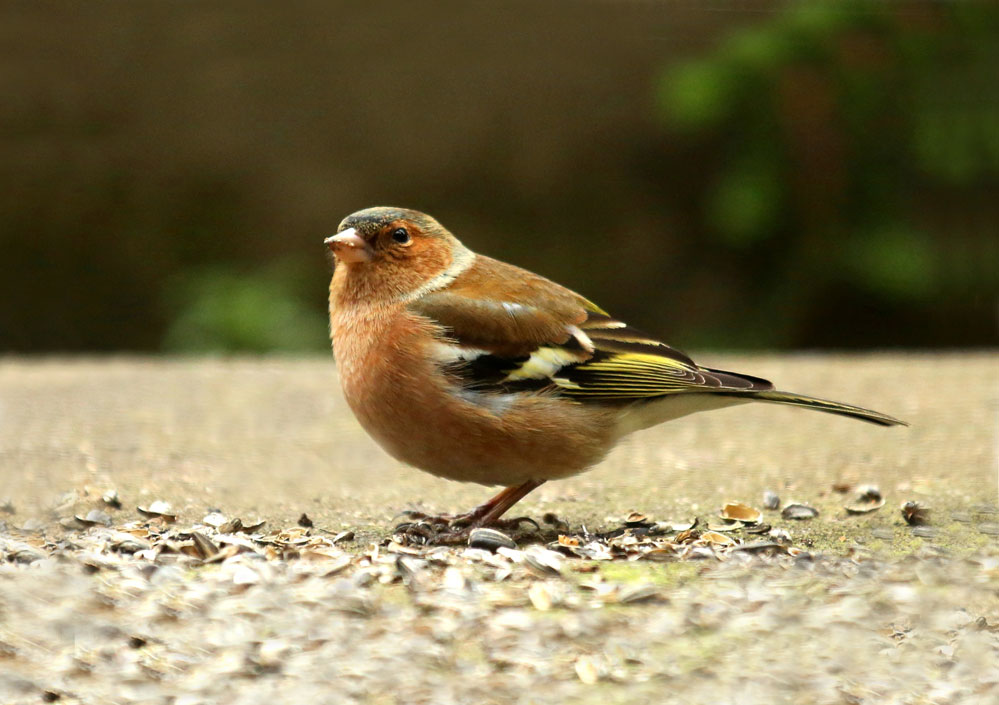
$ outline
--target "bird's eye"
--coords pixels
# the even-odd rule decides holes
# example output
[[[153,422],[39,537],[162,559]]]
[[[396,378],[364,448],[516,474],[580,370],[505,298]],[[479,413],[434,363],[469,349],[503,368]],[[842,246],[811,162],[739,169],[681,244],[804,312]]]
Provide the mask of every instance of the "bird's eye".
[[[392,233],[392,237],[395,242],[402,244],[409,243],[410,237],[408,231],[404,228],[396,228]]]

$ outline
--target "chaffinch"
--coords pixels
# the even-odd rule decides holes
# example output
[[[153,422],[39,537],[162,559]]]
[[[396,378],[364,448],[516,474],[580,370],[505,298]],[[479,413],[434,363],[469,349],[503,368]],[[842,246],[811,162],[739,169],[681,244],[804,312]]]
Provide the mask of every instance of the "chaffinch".
[[[465,515],[428,519],[439,540],[460,539],[474,526],[494,525],[511,506],[546,481],[575,475],[598,463],[625,434],[693,413],[755,401],[780,403],[829,412],[888,426],[905,424],[891,416],[854,406],[776,390],[769,381],[743,374],[701,367],[684,354],[617,319],[581,295],[524,269],[472,252],[431,216],[408,209],[376,207],[350,214],[325,242],[336,258],[329,299],[332,345],[345,398],[364,429],[394,458],[444,478],[506,487],[494,497]]]

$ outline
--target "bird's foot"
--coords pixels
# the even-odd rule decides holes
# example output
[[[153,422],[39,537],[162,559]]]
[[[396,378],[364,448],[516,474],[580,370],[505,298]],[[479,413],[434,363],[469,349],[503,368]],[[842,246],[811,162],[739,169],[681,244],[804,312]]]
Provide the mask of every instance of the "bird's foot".
[[[422,545],[443,544],[457,544],[467,542],[471,532],[478,528],[487,527],[512,533],[511,538],[515,540],[522,524],[527,523],[533,525],[535,531],[540,530],[540,526],[532,519],[525,517],[504,520],[500,519],[502,515],[527,494],[545,482],[531,479],[521,484],[507,487],[484,503],[464,514],[456,515],[431,515],[416,511],[407,511],[402,513],[409,521],[396,527],[396,536],[398,540]]]
[[[473,530],[484,526],[509,533],[514,540],[530,532],[540,530],[538,523],[529,517],[523,516],[510,519],[496,519],[487,523],[483,514],[473,511],[457,515],[432,515],[416,511],[406,511],[398,515],[409,520],[397,525],[394,530],[395,538],[406,544],[429,545],[454,545],[466,543]],[[525,532],[521,530],[525,524],[533,527]]]

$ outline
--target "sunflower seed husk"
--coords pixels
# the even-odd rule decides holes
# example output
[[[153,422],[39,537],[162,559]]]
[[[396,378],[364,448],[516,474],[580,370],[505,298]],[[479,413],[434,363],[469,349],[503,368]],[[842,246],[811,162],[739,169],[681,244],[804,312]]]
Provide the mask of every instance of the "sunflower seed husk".
[[[176,520],[177,516],[172,510],[171,506],[167,502],[160,500],[156,500],[147,507],[137,507],[137,511],[145,518],[161,518],[168,522],[172,522]]]
[[[352,541],[355,537],[355,532],[351,530],[345,530],[338,533],[333,537],[332,542],[334,545],[342,541]]]
[[[345,554],[339,558],[333,560],[331,564],[325,567],[325,571],[322,573],[322,577],[329,577],[341,572],[352,564],[353,559],[349,554]]]
[[[241,531],[247,534],[252,534],[258,532],[267,523],[266,520],[259,519],[248,522],[250,523],[244,522]]]
[[[715,531],[706,531],[700,535],[699,540],[715,545],[728,546],[735,545],[737,542],[730,537]]]
[[[763,505],[766,510],[777,510],[780,506],[780,497],[775,492],[767,490],[763,495]]]
[[[396,559],[396,568],[404,583],[411,591],[422,591],[428,589],[431,581],[428,575],[427,567],[428,562],[425,560],[403,555],[399,555]]]
[[[728,502],[721,508],[720,515],[723,519],[739,521],[750,524],[758,523],[762,517],[762,512],[748,505],[737,502]]]
[[[819,515],[818,510],[810,506],[796,503],[787,505],[781,512],[782,518],[796,520],[806,520],[814,518]]]
[[[769,552],[778,553],[786,553],[788,549],[787,545],[773,541],[764,541],[766,540],[736,546],[731,550],[735,551],[753,553]]]
[[[222,513],[213,511],[208,513],[202,520],[202,523],[217,530],[227,522],[228,520]]]
[[[526,565],[535,572],[542,577],[557,576],[561,575],[561,568],[562,558],[560,554],[538,546],[531,546],[523,554]]]
[[[495,552],[499,548],[503,547],[513,549],[517,546],[515,541],[504,533],[493,529],[481,527],[472,530],[469,535],[468,542],[468,546],[472,548],[479,548]]]
[[[102,511],[94,509],[87,513],[88,514],[84,517],[77,515],[73,518],[80,524],[86,527],[93,526],[98,524],[109,527],[112,523],[112,519],[110,515]]]
[[[929,523],[930,517],[930,508],[922,505],[914,501],[907,501],[901,505],[901,512],[903,517],[907,524],[914,526],[925,525]]]
[[[113,550],[125,554],[133,554],[139,551],[148,550],[152,548],[152,544],[148,541],[144,539],[127,532],[115,532],[112,536],[110,544]]]
[[[627,526],[642,526],[650,523],[650,519],[645,514],[635,511],[631,511],[625,518],[623,523]]]
[[[241,552],[258,553],[258,546],[252,541],[237,535],[225,534],[220,534],[215,536],[215,542],[223,545],[236,547]]]
[[[792,540],[791,534],[786,529],[780,528],[773,528],[768,534],[772,540],[785,544],[790,544]]]
[[[843,507],[850,514],[863,514],[875,511],[884,506],[885,500],[877,487],[869,485],[859,488],[854,498]]]
[[[29,564],[42,559],[46,558],[46,554],[28,545],[24,544],[7,553],[7,559],[13,562],[23,564]]]
[[[656,586],[651,584],[628,585],[620,590],[617,596],[617,602],[624,604],[629,604],[642,602],[654,599],[660,596],[660,589]]]
[[[196,548],[200,558],[207,559],[215,555],[219,550],[218,546],[203,534],[197,531],[192,531],[191,535],[195,549]]]
[[[242,521],[239,517],[235,517],[220,525],[218,528],[219,533],[228,534],[234,534],[243,531],[243,525]]]

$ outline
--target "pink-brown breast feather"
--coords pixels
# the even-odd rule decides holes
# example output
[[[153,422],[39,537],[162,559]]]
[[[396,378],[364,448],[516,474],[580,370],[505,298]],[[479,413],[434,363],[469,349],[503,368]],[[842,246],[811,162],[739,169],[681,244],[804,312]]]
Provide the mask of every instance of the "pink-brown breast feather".
[[[463,393],[442,373],[433,355],[436,325],[398,305],[334,311],[330,317],[334,347],[346,399],[363,427],[385,450],[398,459],[444,478],[488,484],[517,484],[530,479],[550,479],[576,474],[601,459],[613,442],[609,412],[544,395],[515,394],[506,399],[486,394],[479,404],[474,392]]]

